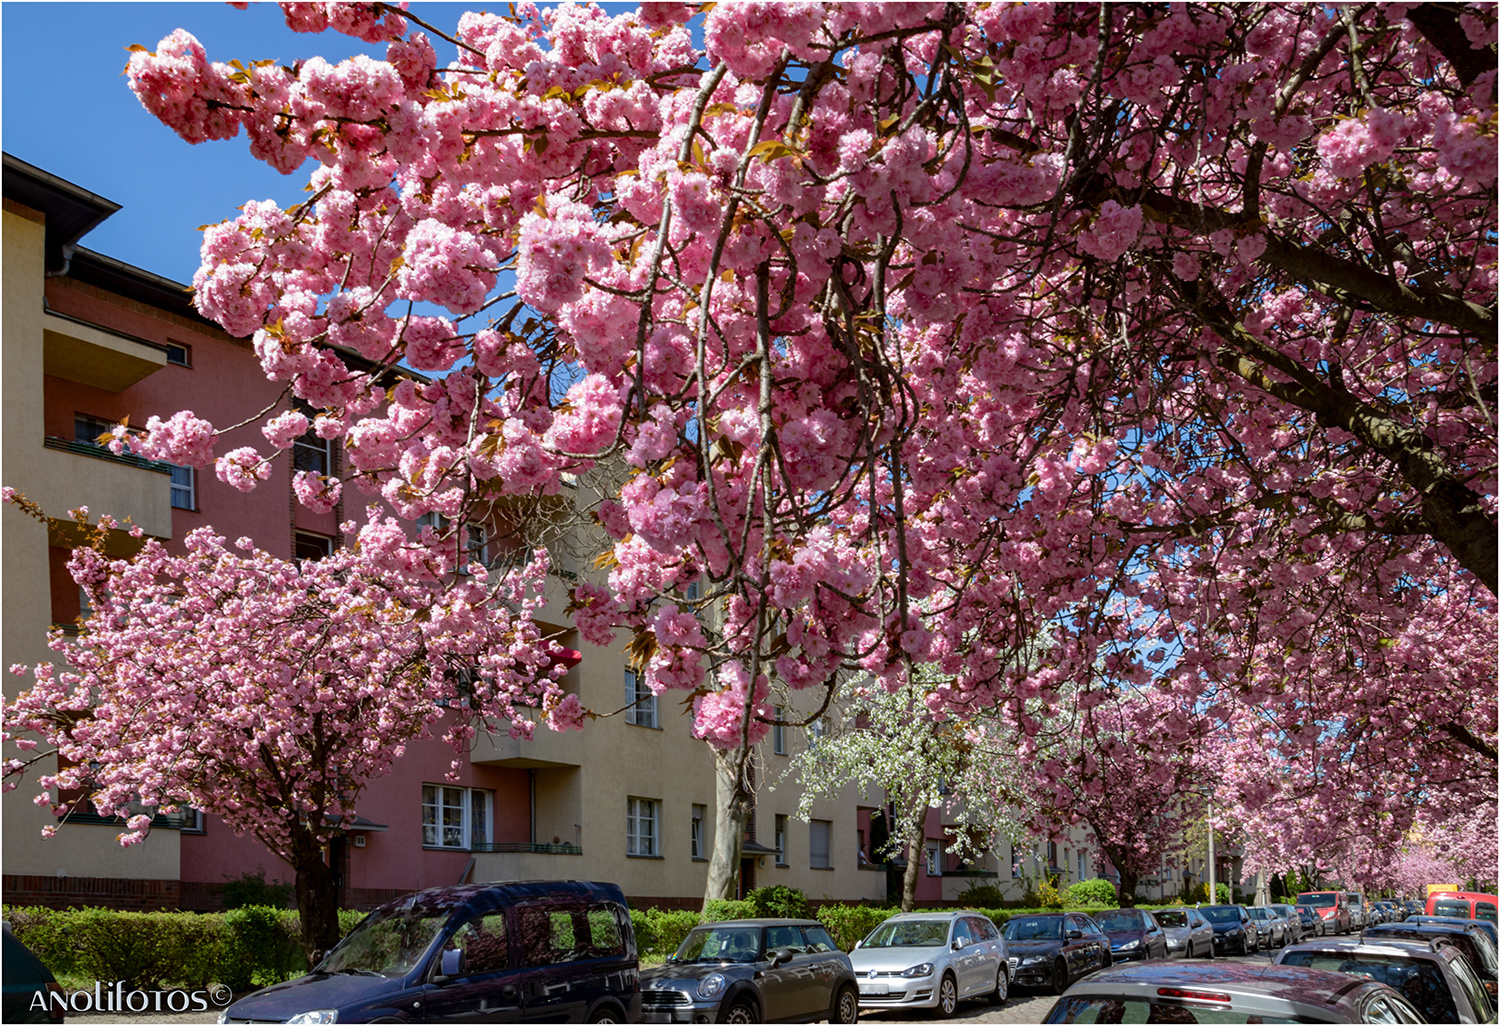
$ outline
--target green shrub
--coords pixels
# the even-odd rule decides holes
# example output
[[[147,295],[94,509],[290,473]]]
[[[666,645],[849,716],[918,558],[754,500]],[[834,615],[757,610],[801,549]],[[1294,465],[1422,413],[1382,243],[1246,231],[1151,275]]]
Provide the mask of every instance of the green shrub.
[[[1057,910],[1063,907],[1063,898],[1052,879],[1042,879],[1037,886],[1037,904],[1046,910]]]
[[[775,885],[751,890],[746,897],[754,908],[756,917],[799,918],[807,918],[807,901],[805,895],[801,890],[785,885]]]
[[[846,951],[852,950],[855,943],[862,939],[884,920],[898,913],[899,909],[888,907],[826,903],[819,906],[816,916],[827,928],[840,948]]]
[[[87,908],[72,911],[67,926],[77,947],[74,969],[77,974],[100,981],[120,981],[126,990],[158,988],[176,975],[176,968],[169,961],[171,927],[164,924],[160,913],[119,912],[102,908]]]
[[[1097,906],[1103,908],[1114,908],[1117,903],[1116,888],[1107,880],[1097,878],[1076,883],[1068,887],[1063,897],[1066,906],[1071,907]]]
[[[237,881],[227,878],[222,893],[225,910],[253,906],[264,906],[276,908],[285,908],[294,888],[289,884],[268,884],[265,879],[265,869],[259,868],[253,873],[244,873]]]
[[[13,933],[56,975],[73,973],[76,959],[75,946],[64,914],[52,909],[41,907],[6,907],[3,915],[11,924]]]
[[[662,957],[672,954],[691,930],[700,923],[699,913],[687,910],[671,910],[649,909],[641,913],[641,925],[636,926],[638,947],[641,953]],[[632,923],[637,924],[637,910],[632,910]]]
[[[967,889],[959,893],[954,900],[962,906],[973,908],[1001,908],[1005,899],[1003,893],[997,885],[991,884],[971,884]]]
[[[737,919],[753,918],[756,914],[754,906],[750,901],[716,899],[706,902],[701,921],[708,923]]]
[[[285,910],[264,906],[247,906],[226,911],[222,916],[229,939],[221,968],[222,982],[237,990],[246,988],[256,982],[267,984],[278,982],[289,978],[305,968],[300,937],[300,925],[295,913],[287,914]]]

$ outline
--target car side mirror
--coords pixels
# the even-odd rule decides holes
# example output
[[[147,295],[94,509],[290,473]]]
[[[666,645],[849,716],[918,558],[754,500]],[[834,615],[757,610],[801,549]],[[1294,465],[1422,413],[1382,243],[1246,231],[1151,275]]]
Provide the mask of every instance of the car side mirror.
[[[964,946],[963,940],[955,938],[950,945],[951,950],[956,952],[961,950]]]
[[[439,975],[443,977],[456,977],[463,974],[464,954],[462,950],[456,949],[446,949],[442,951],[440,960]]]
[[[862,940],[857,940],[854,945],[852,950],[859,949],[862,945]]]
[[[1067,931],[1067,939],[1072,940],[1081,939],[1083,935],[1081,931],[1076,929]]]
[[[772,950],[770,960],[772,969],[793,960],[795,953],[790,947],[783,947]]]

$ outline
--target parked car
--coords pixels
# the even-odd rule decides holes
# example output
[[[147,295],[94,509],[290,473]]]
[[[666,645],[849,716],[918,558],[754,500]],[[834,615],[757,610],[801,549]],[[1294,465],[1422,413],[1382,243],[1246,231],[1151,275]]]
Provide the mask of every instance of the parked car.
[[[697,1022],[737,1023],[826,1020],[839,1023],[856,1023],[860,997],[849,955],[841,951],[821,923],[814,920],[784,919],[747,919],[705,924],[692,929],[665,964],[641,972],[643,1021],[648,1023]]]
[[[1346,896],[1349,908],[1351,930],[1361,930],[1370,925],[1368,910],[1363,894],[1359,892],[1347,892]]]
[[[1091,917],[1109,939],[1113,964],[1132,960],[1165,959],[1168,953],[1166,934],[1152,912],[1135,909],[1119,909],[1110,911],[1092,913]]]
[[[1402,902],[1403,907],[1409,915],[1425,914],[1425,903],[1413,899],[1407,899]]]
[[[1004,1004],[1009,994],[1010,972],[1006,942],[990,918],[974,912],[904,913],[885,920],[858,943],[849,956],[858,983],[860,1008],[897,1008],[934,1009],[945,1019],[955,1014],[960,999],[988,996],[993,1004]]]
[[[1397,922],[1403,921],[1406,917],[1406,912],[1393,902],[1389,900],[1383,900],[1373,903],[1373,907],[1380,913],[1382,923]]]
[[[1235,954],[1246,955],[1259,950],[1259,933],[1246,907],[1238,904],[1200,906],[1198,910],[1210,923],[1214,931],[1214,954]]]
[[[1268,951],[1284,946],[1287,942],[1286,925],[1269,906],[1250,906],[1247,910],[1256,929],[1259,947]]]
[[[1482,1023],[1490,1021],[1489,1001],[1475,972],[1455,946],[1444,942],[1389,940],[1369,943],[1362,939],[1327,939],[1289,947],[1276,956],[1275,963],[1353,974],[1382,982],[1398,990],[1416,1006],[1428,1023]]]
[[[1459,924],[1476,927],[1490,937],[1493,942],[1500,946],[1500,927],[1495,923],[1487,920],[1467,919],[1450,916],[1440,916],[1412,915],[1403,922],[1422,923]]]
[[[1173,955],[1180,953],[1186,958],[1201,957],[1213,958],[1213,928],[1196,908],[1167,908],[1156,910],[1152,913],[1166,934],[1168,951]]]
[[[1478,975],[1493,1004],[1497,1001],[1497,975],[1500,971],[1500,958],[1495,945],[1483,929],[1462,924],[1408,923],[1388,924],[1365,930],[1363,936],[1368,939],[1393,939],[1400,938],[1418,940],[1445,938],[1459,947]]]
[[[1423,1018],[1407,999],[1385,984],[1320,970],[1262,964],[1171,961],[1118,967],[1075,984],[1042,1018],[1043,1023],[1106,1022],[1163,1023],[1215,1022],[1388,1023],[1420,1023]]]
[[[3,996],[0,1000],[0,1023],[55,1023],[64,1021],[65,1007],[64,994],[47,966],[12,933],[10,922],[6,919],[3,923],[3,944],[0,948],[0,974],[3,978]]]
[[[1283,921],[1288,943],[1300,942],[1306,934],[1305,926],[1297,908],[1292,905],[1280,903],[1268,906]]]
[[[1500,898],[1492,894],[1463,891],[1452,891],[1429,894],[1424,911],[1426,915],[1456,916],[1462,918],[1485,919],[1497,923],[1497,906],[1500,906]]]
[[[1016,916],[1007,920],[1002,931],[1008,947],[1012,982],[1019,985],[1051,987],[1054,993],[1061,994],[1074,980],[1111,965],[1112,958],[1108,939],[1089,916],[1081,913]]]
[[[1329,891],[1303,892],[1297,896],[1297,904],[1313,908],[1324,921],[1325,934],[1348,934],[1351,929],[1351,920],[1347,895],[1342,891]]]
[[[1325,922],[1312,907],[1304,906],[1293,906],[1302,924],[1304,937],[1322,936],[1326,933]]]
[[[220,1023],[269,1022],[339,1023],[380,1021],[459,1022],[520,1020],[551,1021],[638,1021],[642,1007],[636,944],[624,895],[616,884],[573,881],[543,881],[439,887],[417,892],[383,905],[360,922],[308,975],[260,990],[230,1005],[220,1017]]]

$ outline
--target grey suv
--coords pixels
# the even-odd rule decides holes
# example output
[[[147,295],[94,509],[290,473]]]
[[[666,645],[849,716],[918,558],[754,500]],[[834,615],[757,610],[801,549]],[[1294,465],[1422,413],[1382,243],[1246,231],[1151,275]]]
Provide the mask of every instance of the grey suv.
[[[753,919],[704,924],[692,930],[664,965],[641,971],[642,1021],[649,1023],[736,1023],[827,1020],[840,1023],[857,1022],[859,995],[849,957],[839,949],[823,925],[815,920]]]

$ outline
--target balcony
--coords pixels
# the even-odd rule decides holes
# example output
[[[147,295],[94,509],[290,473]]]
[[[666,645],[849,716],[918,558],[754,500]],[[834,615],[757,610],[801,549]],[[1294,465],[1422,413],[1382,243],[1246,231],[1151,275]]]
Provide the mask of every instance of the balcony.
[[[141,339],[49,312],[44,317],[43,373],[115,393],[121,392],[167,365],[166,349]]]
[[[583,765],[586,743],[584,732],[572,731],[556,733],[539,724],[531,740],[517,739],[504,734],[479,734],[470,755],[471,762],[478,765],[525,769],[548,769],[575,768]]]
[[[553,844],[549,843],[503,842],[477,843],[471,846],[471,851],[477,853],[567,855],[583,855],[581,846],[568,843]]]
[[[141,527],[147,535],[168,539],[172,533],[170,465],[127,455],[116,455],[103,446],[59,438],[46,438],[36,474],[25,475],[36,482],[25,490],[47,511],[59,514],[86,505],[93,520],[103,513]],[[81,541],[71,520],[54,518],[49,527],[49,544],[72,548]],[[120,535],[121,545],[132,552],[141,544],[122,532],[113,532]],[[113,555],[129,555],[125,552],[109,552]]]

